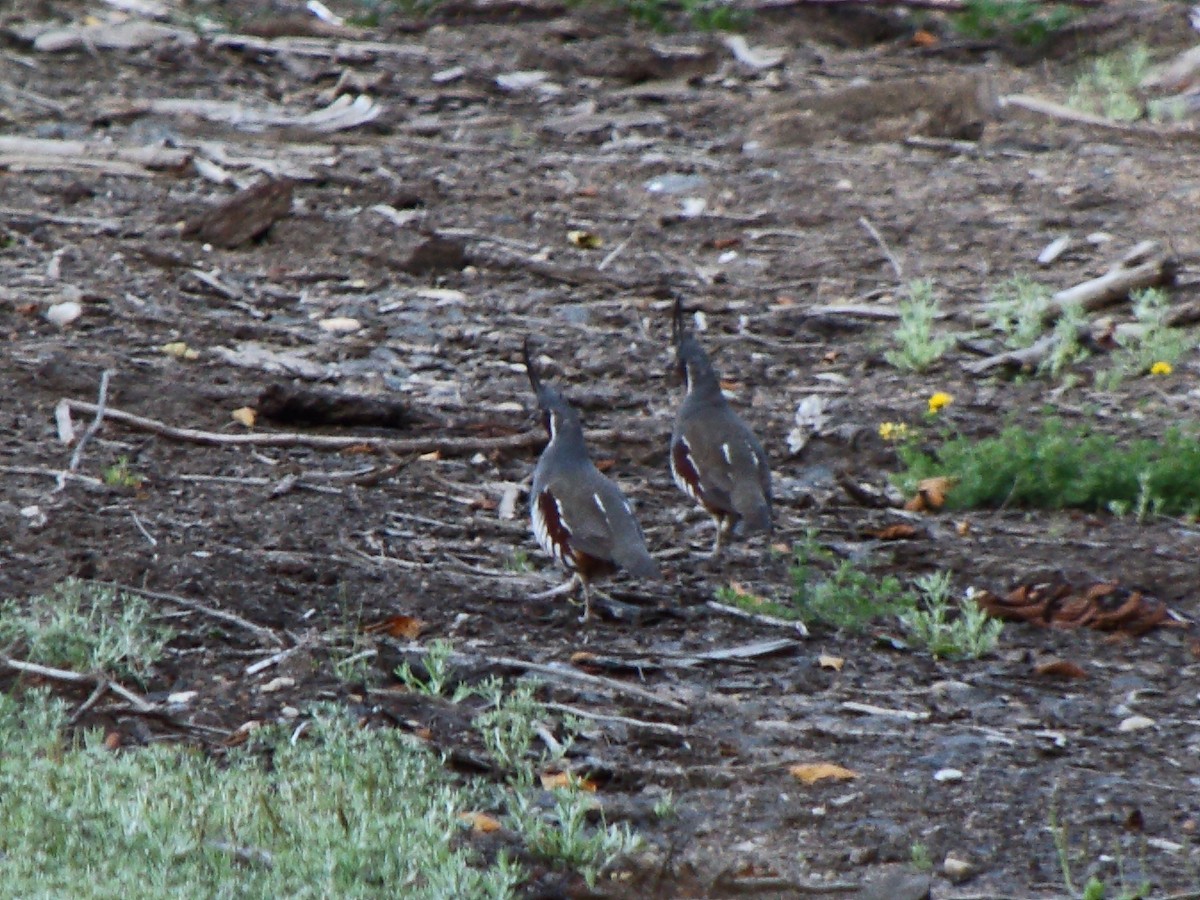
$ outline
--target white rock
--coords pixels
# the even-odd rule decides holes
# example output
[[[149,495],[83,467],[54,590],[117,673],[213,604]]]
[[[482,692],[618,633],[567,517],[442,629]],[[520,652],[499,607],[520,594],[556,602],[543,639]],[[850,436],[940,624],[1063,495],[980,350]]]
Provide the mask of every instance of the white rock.
[[[943,872],[951,882],[959,882],[969,878],[976,873],[976,865],[951,853],[945,857],[942,867]]]
[[[1118,727],[1118,732],[1130,732],[1142,730],[1152,727],[1155,723],[1154,720],[1142,715],[1133,715],[1123,720]]]
[[[341,334],[351,333],[361,329],[362,325],[357,319],[346,317],[331,317],[319,321],[318,326],[323,330],[330,333]]]
[[[280,676],[265,684],[259,689],[261,693],[272,693],[295,685],[295,679],[290,677]]]
[[[934,780],[940,782],[953,782],[962,781],[964,777],[964,773],[960,770],[953,768],[943,768],[934,773]]]
[[[73,301],[66,301],[51,305],[45,312],[45,318],[58,327],[63,328],[80,318],[84,310],[80,303]]]
[[[1055,262],[1066,250],[1070,245],[1072,237],[1068,234],[1064,234],[1047,245],[1037,257],[1037,263],[1042,266],[1048,266]]]
[[[199,693],[194,691],[185,691],[173,693],[167,696],[167,700],[168,704],[179,705],[185,705],[191,702]]]

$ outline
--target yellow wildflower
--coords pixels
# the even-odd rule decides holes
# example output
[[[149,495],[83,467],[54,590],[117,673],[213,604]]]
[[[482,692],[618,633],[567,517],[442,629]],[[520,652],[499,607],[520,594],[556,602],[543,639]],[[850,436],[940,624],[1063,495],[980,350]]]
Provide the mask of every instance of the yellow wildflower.
[[[938,391],[931,395],[928,401],[928,412],[931,414],[936,414],[944,407],[952,403],[953,399],[952,395],[942,391]]]
[[[1150,369],[1150,374],[1154,376],[1162,375],[1163,376],[1169,375],[1174,371],[1172,366],[1169,362],[1163,361],[1155,361]]]
[[[908,435],[908,427],[905,423],[884,422],[879,425],[878,432],[880,437],[886,441],[899,441],[905,439]]]

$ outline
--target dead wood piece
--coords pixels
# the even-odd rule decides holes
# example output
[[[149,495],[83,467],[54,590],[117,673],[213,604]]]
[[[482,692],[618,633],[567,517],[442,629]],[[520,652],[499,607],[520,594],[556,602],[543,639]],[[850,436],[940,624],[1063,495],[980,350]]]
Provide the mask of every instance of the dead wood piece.
[[[101,674],[85,674],[18,660],[4,655],[0,655],[0,664],[11,670],[54,680],[78,684],[89,684],[98,689],[102,687],[126,700],[136,709],[143,712],[154,710],[155,706],[134,692]]]
[[[361,426],[401,429],[411,426],[414,419],[405,403],[395,398],[375,396],[364,396],[352,393],[287,384],[274,384],[265,389],[259,397],[256,406],[257,412],[264,418],[277,423],[299,427],[326,426],[354,427]]]
[[[806,6],[851,8],[856,7],[901,7],[909,9],[922,9],[949,12],[963,11],[967,6],[965,0],[753,0],[748,5],[749,9],[760,11],[787,9]],[[1106,0],[1064,0],[1069,5],[1085,7],[1097,7],[1102,5]]]
[[[544,430],[538,429],[494,437],[461,437],[437,435],[409,439],[305,434],[289,432],[228,434],[176,426],[109,407],[105,419],[175,440],[212,446],[249,446],[304,447],[327,450],[340,450],[352,447],[365,447],[402,453],[423,453],[438,452],[451,455],[499,450],[516,450],[537,447],[546,441]],[[640,440],[637,436],[616,433],[612,430],[588,432],[588,439],[599,442],[617,440]],[[92,403],[65,398],[71,409],[84,413],[95,413],[99,407]]]
[[[841,703],[841,707],[846,710],[863,714],[908,721],[927,721],[930,717],[930,713],[926,711],[918,711],[890,708],[886,708],[854,701],[845,701]]]
[[[476,656],[454,652],[451,656],[451,661],[457,664],[476,665],[481,661],[493,666],[533,672],[554,680],[583,683],[595,690],[619,696],[628,696],[681,712],[687,712],[690,707],[686,704],[660,695],[650,690],[627,683],[582,672],[564,665],[554,665],[501,656],[480,655]],[[424,652],[425,648],[418,644],[403,645],[388,641],[403,652]]]
[[[4,136],[0,136],[0,168],[50,170],[72,169],[104,172],[117,175],[144,176],[153,171],[182,169],[192,158],[191,151],[153,146],[123,146],[76,140],[65,140]],[[38,214],[49,219],[47,213]]]
[[[1169,285],[1174,282],[1177,270],[1177,263],[1173,258],[1165,256],[1129,267],[1122,264],[1105,274],[1054,294],[1043,315],[1048,322],[1059,318],[1065,306],[1078,304],[1085,310],[1091,312],[1127,298],[1132,291],[1158,286]]]
[[[998,104],[1002,110],[1014,109],[1061,121],[1105,130],[1111,132],[1160,141],[1164,139],[1200,140],[1200,130],[1190,125],[1171,126],[1151,125],[1117,121],[1100,116],[1080,111],[1056,102],[1025,95],[1009,95],[999,99]]]
[[[780,627],[795,631],[799,636],[808,637],[809,633],[804,623],[798,620],[790,620],[763,614],[751,612],[711,600],[706,602],[706,606],[721,614],[774,627]]]
[[[1049,358],[1060,339],[1057,334],[1050,334],[1043,337],[1028,347],[1007,351],[964,365],[964,370],[973,375],[984,375],[996,369],[1034,369]]]
[[[159,592],[117,583],[101,582],[94,583],[115,589],[119,592],[133,594],[150,599],[164,601],[240,627],[256,635],[261,639],[276,646],[283,646],[283,640],[272,630],[249,621],[238,615],[211,607],[193,600],[174,594]]]
[[[1165,322],[1169,327],[1186,327],[1200,322],[1200,301],[1194,301],[1175,308],[1167,315]]]
[[[290,212],[295,182],[287,178],[263,181],[239,192],[187,224],[182,234],[227,249],[233,249],[260,237],[278,220]]]
[[[184,46],[193,46],[199,39],[193,31],[135,19],[122,22],[83,26],[71,26],[43,31],[34,38],[33,45],[36,50],[43,52],[58,52],[84,47],[90,50],[131,50],[166,43],[174,43]]]
[[[346,63],[372,61],[378,57],[400,57],[416,59],[427,59],[431,53],[430,49],[420,44],[407,44],[384,42],[333,40],[327,38],[285,37],[271,39],[245,34],[219,34],[211,37],[212,45],[216,48],[245,51],[255,54],[325,58]]]

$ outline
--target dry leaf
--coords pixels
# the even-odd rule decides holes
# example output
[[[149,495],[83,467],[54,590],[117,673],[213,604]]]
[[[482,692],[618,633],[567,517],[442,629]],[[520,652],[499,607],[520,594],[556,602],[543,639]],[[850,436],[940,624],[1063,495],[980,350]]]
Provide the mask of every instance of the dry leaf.
[[[405,615],[395,615],[385,620],[367,625],[363,630],[369,634],[384,634],[397,638],[416,639],[424,630],[427,623],[417,618]]]
[[[905,510],[914,511],[939,510],[944,506],[946,496],[949,492],[954,483],[954,479],[946,476],[940,476],[925,479],[918,483],[917,493],[905,506]]]
[[[821,358],[822,362],[830,364],[836,361],[840,355],[840,351],[836,350],[832,350],[825,353]]]
[[[812,785],[823,780],[847,780],[857,778],[858,773],[838,765],[830,763],[813,763],[811,764],[798,764],[789,767],[788,772],[799,781],[807,785]]]
[[[229,735],[223,742],[226,746],[237,746],[246,742],[251,734],[262,726],[262,722],[258,720],[250,720],[245,722]]]
[[[597,791],[596,783],[580,776],[574,776],[569,773],[560,772],[541,773],[540,779],[543,788],[547,790],[575,788],[586,792],[593,793]]]
[[[713,248],[719,250],[723,250],[739,246],[741,243],[741,238],[737,237],[727,237],[723,238],[717,238],[712,241]]]
[[[971,532],[971,527],[969,521],[965,520],[960,520],[955,523],[955,530],[958,536],[963,537],[969,536]]]
[[[568,232],[568,240],[574,245],[582,249],[599,249],[603,244],[602,239],[594,233],[584,230],[573,230]]]
[[[469,825],[475,833],[484,834],[496,832],[502,828],[500,821],[492,815],[482,812],[466,812],[459,814],[458,818]]]
[[[232,411],[231,416],[235,421],[247,428],[253,427],[256,421],[256,413],[254,409],[249,407],[242,407]]]
[[[1065,660],[1053,659],[1034,666],[1035,675],[1061,679],[1085,679],[1089,676],[1082,667],[1075,663]]]
[[[440,461],[441,456],[439,451],[434,451],[420,455],[418,458],[421,461]]]
[[[914,33],[911,40],[912,45],[918,47],[930,47],[935,45],[939,42],[937,36],[928,31],[921,29]]]
[[[869,533],[874,537],[880,540],[901,540],[913,538],[918,535],[918,531],[915,526],[908,524],[895,524]]]
[[[838,672],[842,671],[845,662],[844,658],[834,656],[825,654],[821,654],[818,658],[818,666],[825,669],[830,669]]]
[[[186,342],[180,341],[165,343],[161,348],[164,354],[183,360],[195,360],[199,358],[199,352],[189,347]]]
[[[374,445],[366,443],[362,443],[343,448],[340,452],[344,454],[356,455],[373,454],[378,450]]]
[[[104,742],[105,748],[111,751],[117,750],[121,745],[122,741],[121,734],[116,731],[110,731],[106,736]]]

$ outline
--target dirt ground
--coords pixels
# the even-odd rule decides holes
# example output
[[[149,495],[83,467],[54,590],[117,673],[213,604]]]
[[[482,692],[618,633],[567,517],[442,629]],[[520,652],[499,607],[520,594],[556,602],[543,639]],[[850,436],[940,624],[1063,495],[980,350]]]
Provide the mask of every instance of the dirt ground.
[[[665,448],[680,389],[669,381],[669,307],[675,292],[706,313],[708,344],[738,406],[765,441],[776,475],[778,545],[816,529],[820,543],[882,575],[951,571],[957,590],[1061,579],[1132,586],[1194,617],[1200,531],[1181,520],[1005,510],[917,516],[863,505],[840,487],[839,473],[882,492],[899,462],[876,432],[883,420],[921,425],[933,391],[954,395],[943,418],[965,434],[990,435],[1008,421],[1036,423],[1046,407],[1121,435],[1154,435],[1197,414],[1195,353],[1162,380],[1132,379],[1110,394],[1035,378],[973,378],[960,347],[922,376],[886,364],[899,281],[932,278],[953,328],[964,332],[997,282],[1022,273],[1062,288],[1098,274],[1139,240],[1159,240],[1180,263],[1175,302],[1198,300],[1200,147],[993,110],[995,97],[1026,92],[1062,100],[1080,59],[1143,35],[1164,53],[1187,43],[1186,9],[1141,5],[1032,59],[946,31],[932,48],[911,39],[918,22],[900,12],[780,10],[755,16],[745,36],[752,49],[785,51],[778,67],[744,64],[711,32],[654,33],[602,8],[460,4],[427,21],[389,13],[367,31],[315,37],[299,3],[183,3],[178,22],[209,18],[247,42],[165,39],[147,47],[42,49],[30,42],[38,27],[112,17],[109,5],[44,0],[4,4],[0,91],[4,135],[181,150],[184,162],[111,166],[0,149],[3,490],[0,500],[0,596],[25,597],[72,575],[184,598],[269,630],[272,635],[158,598],[179,634],[149,698],[196,690],[190,705],[155,718],[103,707],[93,719],[132,745],[165,738],[219,744],[244,722],[293,715],[315,699],[336,699],[467,753],[449,716],[397,691],[390,676],[407,642],[379,639],[380,691],[336,678],[334,663],[362,625],[408,614],[488,672],[521,673],[514,659],[570,671],[575,653],[595,654],[587,670],[630,689],[546,673],[545,699],[599,714],[573,762],[597,781],[608,821],[629,821],[650,843],[646,856],[601,895],[681,897],[837,895],[920,896],[928,879],[911,866],[916,845],[928,852],[935,898],[1066,895],[1053,823],[1061,825],[1076,887],[1091,875],[1163,896],[1200,887],[1200,660],[1190,626],[1119,640],[1095,632],[1009,625],[996,652],[977,662],[939,662],[888,643],[889,625],[857,637],[823,629],[753,659],[697,659],[696,654],[796,635],[718,613],[704,604],[732,581],[761,596],[786,596],[788,560],[746,540],[716,567],[705,562],[711,527],[671,484]],[[667,578],[660,586],[614,581],[617,613],[580,628],[571,605],[529,598],[560,580],[528,532],[524,494],[539,448],[519,347],[526,334],[597,435],[591,447],[634,502]],[[232,437],[248,431],[230,417],[273,385],[317,386],[404,402],[413,420],[397,429],[256,423],[252,430],[412,439],[397,449],[206,445],[106,419],[61,490],[54,480],[72,455],[55,434],[58,400],[94,401],[108,369],[107,408]],[[252,128],[149,106],[159,98],[220,100],[305,113],[362,93],[381,107],[372,122],[325,134],[292,124]],[[190,235],[184,225],[264,176],[293,177],[291,209],[257,239],[223,249],[218,231]],[[799,401],[814,394],[831,400],[829,428],[796,457],[785,442]],[[802,762],[833,762],[858,772],[856,780],[803,786],[787,770]],[[543,873],[529,894],[582,896],[580,880]],[[1078,238],[1056,264],[1040,270],[1037,253],[1064,231]],[[83,315],[61,329],[43,316],[49,305],[76,300]],[[1086,677],[1061,680],[1036,673],[1052,657],[1078,664]],[[124,457],[139,487],[104,485],[101,474]],[[913,540],[883,543],[870,534],[904,522],[918,526]],[[246,665],[297,644],[301,650],[251,676]],[[664,820],[652,808],[669,791],[677,814]],[[163,352],[174,341],[198,351],[194,360]],[[600,248],[575,246],[572,231],[598,236]],[[817,664],[821,654],[844,658],[840,672]],[[868,306],[878,317],[821,308]]]

